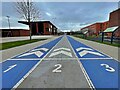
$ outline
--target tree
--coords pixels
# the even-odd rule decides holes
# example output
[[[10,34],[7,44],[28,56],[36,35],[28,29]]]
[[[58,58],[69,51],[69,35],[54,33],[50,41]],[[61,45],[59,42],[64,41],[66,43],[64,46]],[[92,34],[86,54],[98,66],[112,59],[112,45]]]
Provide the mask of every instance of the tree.
[[[21,2],[15,2],[15,7],[17,11],[21,16],[23,19],[24,17],[25,21],[26,19],[29,25],[30,35],[30,41],[32,38],[32,32],[31,23],[30,22],[38,18],[39,18],[40,14],[39,10],[37,8],[34,3],[29,0],[24,0]]]

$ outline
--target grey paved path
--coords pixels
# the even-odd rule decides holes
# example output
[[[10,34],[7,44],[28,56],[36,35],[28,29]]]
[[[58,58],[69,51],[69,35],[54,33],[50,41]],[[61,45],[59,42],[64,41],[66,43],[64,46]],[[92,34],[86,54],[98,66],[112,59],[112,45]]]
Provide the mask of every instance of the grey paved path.
[[[29,40],[31,38],[28,36],[23,36],[19,37],[6,37],[0,38],[1,40],[0,44],[1,43],[9,42],[16,41],[25,40]],[[54,37],[55,36],[49,35],[41,35],[39,36],[32,36],[32,39],[46,39]]]
[[[88,82],[87,81],[82,71],[75,55],[66,37],[63,37],[60,42],[56,45],[46,57],[37,67],[26,79],[22,82],[18,88],[89,88]],[[59,64],[62,66],[58,69],[62,71],[60,72],[53,72],[56,68],[55,64]],[[59,53],[57,56],[56,52],[60,52]]]

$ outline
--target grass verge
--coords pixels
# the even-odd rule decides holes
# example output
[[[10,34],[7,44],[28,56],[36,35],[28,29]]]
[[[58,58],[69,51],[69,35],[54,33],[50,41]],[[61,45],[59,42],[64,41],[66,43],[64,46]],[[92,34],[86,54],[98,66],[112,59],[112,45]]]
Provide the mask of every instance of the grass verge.
[[[95,37],[91,37],[83,38],[83,36],[75,35],[72,36],[83,39],[92,41],[97,42],[103,44],[111,45],[111,46],[120,47],[120,44],[118,43],[113,42],[112,44],[110,43],[112,42],[104,42],[106,41],[103,42],[99,40],[90,40]]]
[[[44,40],[47,40],[45,39],[31,39],[33,40],[28,40],[16,41],[12,42],[0,43],[0,50],[2,50],[14,47],[23,45],[36,42]]]

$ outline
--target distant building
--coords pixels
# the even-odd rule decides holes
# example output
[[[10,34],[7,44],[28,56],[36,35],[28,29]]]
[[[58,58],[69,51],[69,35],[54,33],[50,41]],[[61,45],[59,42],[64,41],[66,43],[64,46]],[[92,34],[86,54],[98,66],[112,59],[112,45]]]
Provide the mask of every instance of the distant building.
[[[29,30],[21,29],[0,29],[2,36],[3,37],[10,37],[23,36],[29,36]]]
[[[110,13],[109,20],[109,27],[111,27],[120,26],[120,8]],[[120,37],[120,28],[116,31],[115,31],[114,35],[117,37]],[[111,33],[107,33],[109,37],[110,35],[111,37]]]
[[[54,25],[49,21],[36,21],[34,22],[30,22],[32,30],[32,35],[56,35],[57,33],[57,27]],[[24,24],[29,25],[29,23],[24,21],[17,21],[20,23]]]
[[[82,32],[87,34],[87,36],[96,35],[96,36],[100,34],[99,33],[103,31],[107,28],[108,28],[109,24],[109,21],[107,21],[105,22],[95,23],[81,29]]]
[[[108,28],[118,26],[120,26],[120,8],[110,13],[109,20],[109,21],[99,23],[95,23],[86,27],[82,28],[81,30],[83,33],[87,31],[86,35],[90,36],[93,35],[97,35],[101,32],[107,29]],[[116,32],[115,30],[114,36],[119,37],[120,37],[120,28],[118,28]],[[106,33],[107,36],[111,36],[113,34],[109,33]]]

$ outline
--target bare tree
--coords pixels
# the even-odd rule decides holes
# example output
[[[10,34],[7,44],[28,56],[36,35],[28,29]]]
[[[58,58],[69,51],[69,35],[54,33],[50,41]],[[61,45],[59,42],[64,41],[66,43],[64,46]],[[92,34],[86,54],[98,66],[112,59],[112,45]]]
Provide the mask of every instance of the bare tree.
[[[32,38],[32,32],[31,23],[30,22],[38,18],[39,18],[40,14],[39,10],[37,8],[34,3],[29,0],[22,0],[21,2],[17,2],[15,3],[15,7],[17,11],[21,16],[23,19],[24,17],[25,21],[26,19],[29,24],[30,36],[30,41]]]

